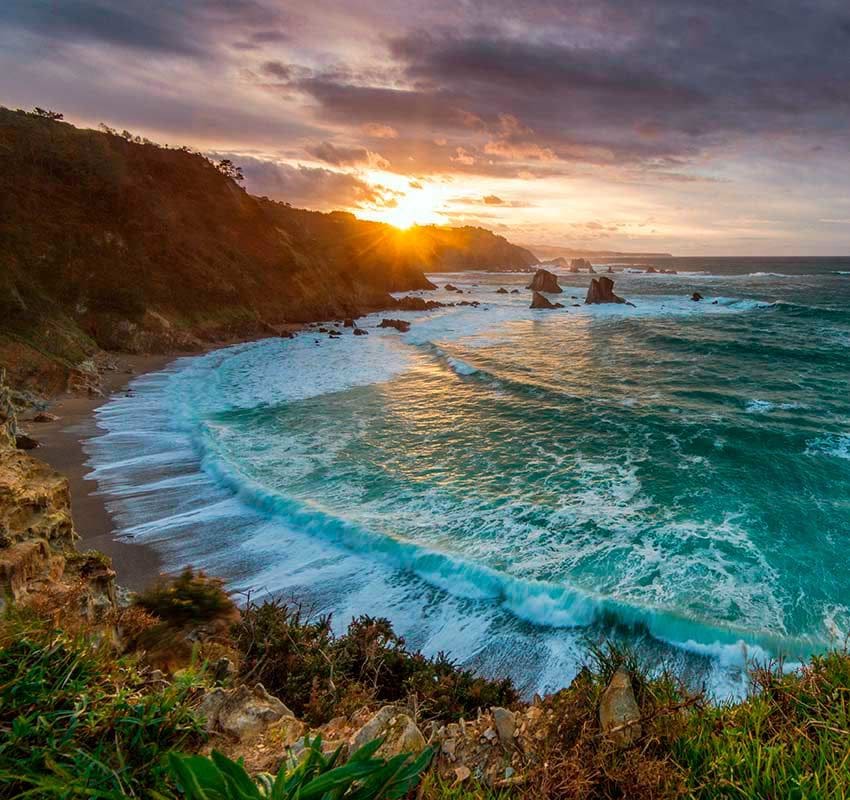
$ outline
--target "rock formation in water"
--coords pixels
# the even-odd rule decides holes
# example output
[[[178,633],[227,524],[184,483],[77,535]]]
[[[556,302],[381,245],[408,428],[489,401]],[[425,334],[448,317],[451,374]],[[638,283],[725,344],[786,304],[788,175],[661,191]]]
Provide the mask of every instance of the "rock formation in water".
[[[537,292],[556,293],[561,293],[562,290],[557,281],[557,277],[552,273],[545,269],[538,269],[527,288]]]
[[[395,308],[406,311],[425,311],[445,307],[447,304],[432,300],[425,300],[424,298],[413,296],[406,296],[396,300]]]
[[[584,258],[576,258],[571,260],[570,265],[570,272],[577,273],[583,270],[590,272],[594,272],[591,262]]]
[[[704,297],[698,292],[694,292],[691,297],[691,300],[695,302],[701,301]]]
[[[410,323],[399,319],[392,319],[384,318],[378,326],[380,328],[393,328],[401,332],[407,332],[410,328]]]
[[[498,294],[508,294],[508,290],[503,287],[501,287],[495,292]]]
[[[560,303],[553,303],[550,301],[543,295],[535,291],[532,300],[530,307],[532,309],[556,309],[565,307]]]
[[[591,284],[588,290],[585,302],[587,304],[626,303],[626,301],[613,293],[614,281],[607,277],[603,276],[591,280]]]

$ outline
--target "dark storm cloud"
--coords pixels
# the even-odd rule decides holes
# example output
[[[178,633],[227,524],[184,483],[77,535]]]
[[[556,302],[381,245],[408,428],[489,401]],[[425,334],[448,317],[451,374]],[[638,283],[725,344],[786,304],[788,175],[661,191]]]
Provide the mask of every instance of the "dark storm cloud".
[[[271,42],[281,42],[286,40],[285,19],[281,13],[257,0],[154,0],[144,3],[122,2],[115,0],[4,0],[0,5],[0,26],[7,29],[14,28],[51,40],[58,46],[77,43],[96,42],[132,49],[188,56],[211,56],[216,36],[242,40],[234,44],[247,49]]]
[[[307,153],[320,161],[337,166],[350,166],[370,162],[370,152],[364,147],[349,147],[337,146],[329,142],[323,142],[306,148]]]

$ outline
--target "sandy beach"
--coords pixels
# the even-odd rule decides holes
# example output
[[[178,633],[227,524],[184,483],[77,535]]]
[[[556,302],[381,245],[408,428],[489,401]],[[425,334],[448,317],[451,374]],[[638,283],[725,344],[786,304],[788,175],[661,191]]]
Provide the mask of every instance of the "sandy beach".
[[[50,405],[50,413],[57,415],[57,420],[45,423],[30,423],[32,413],[22,416],[21,425],[40,442],[34,454],[65,475],[69,479],[75,525],[81,537],[79,549],[99,549],[111,557],[121,585],[136,591],[150,585],[160,574],[161,561],[153,549],[143,545],[115,539],[113,521],[104,496],[97,493],[97,483],[85,476],[90,470],[86,463],[87,458],[82,442],[98,433],[94,411],[116,394],[127,391],[128,384],[139,375],[160,370],[185,353],[164,355],[121,355],[114,357],[119,369],[106,371],[103,375],[103,396],[78,396],[69,394],[58,397]]]

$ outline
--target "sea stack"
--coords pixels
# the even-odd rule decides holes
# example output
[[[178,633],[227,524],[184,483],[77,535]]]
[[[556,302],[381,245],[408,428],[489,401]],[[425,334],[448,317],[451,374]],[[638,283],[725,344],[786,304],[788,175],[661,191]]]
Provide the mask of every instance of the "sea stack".
[[[536,291],[533,294],[532,302],[530,306],[531,309],[556,309],[565,307],[559,303],[553,303],[540,293]]]
[[[557,293],[562,293],[562,288],[558,285],[556,276],[552,273],[545,269],[538,269],[527,288],[536,292]]]
[[[607,277],[603,276],[601,277],[592,279],[585,301],[586,304],[626,303],[626,301],[613,293],[614,281]]]

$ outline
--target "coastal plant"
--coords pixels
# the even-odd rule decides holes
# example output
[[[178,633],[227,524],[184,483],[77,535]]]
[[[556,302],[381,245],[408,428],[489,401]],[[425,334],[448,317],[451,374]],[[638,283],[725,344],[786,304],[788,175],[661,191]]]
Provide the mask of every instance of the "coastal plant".
[[[170,625],[178,627],[189,625],[204,625],[223,619],[232,617],[235,611],[235,604],[220,579],[210,577],[187,566],[176,578],[161,580],[153,587],[134,596],[133,603]]]
[[[244,679],[259,680],[299,715],[312,724],[321,724],[340,714],[348,714],[370,703],[403,701],[416,708],[419,718],[452,721],[493,705],[507,706],[517,702],[518,696],[510,680],[491,681],[459,667],[442,654],[430,658],[408,648],[404,639],[395,634],[389,621],[364,615],[352,620],[345,633],[335,636],[329,617],[308,615],[301,606],[273,599],[257,603],[249,599],[232,633],[234,647],[240,652]]]
[[[426,747],[418,757],[405,753],[386,759],[374,757],[383,740],[376,739],[357,750],[344,764],[340,763],[341,747],[328,756],[323,753],[321,736],[305,740],[306,750],[298,764],[290,769],[285,762],[276,776],[260,775],[255,778],[249,775],[241,761],[234,761],[214,750],[210,756],[169,754],[169,764],[172,774],[187,800],[397,800],[407,795],[416,786],[420,775],[432,760],[433,750]]]
[[[0,798],[27,796],[50,798],[105,797],[143,797],[172,792],[165,759],[171,749],[192,749],[203,741],[202,725],[192,709],[195,689],[191,676],[169,684],[153,684],[127,659],[116,659],[113,652],[93,637],[73,637],[25,619],[6,619],[0,632]]]

